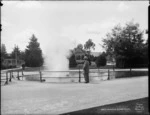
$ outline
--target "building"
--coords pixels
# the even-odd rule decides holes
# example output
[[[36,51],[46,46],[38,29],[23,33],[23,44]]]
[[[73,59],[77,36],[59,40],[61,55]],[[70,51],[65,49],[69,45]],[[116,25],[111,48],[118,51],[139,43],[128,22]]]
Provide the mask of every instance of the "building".
[[[5,68],[18,67],[22,66],[22,64],[26,63],[22,60],[17,60],[17,61],[16,63],[16,59],[4,59],[3,63],[2,64]]]
[[[83,49],[79,48],[75,48],[73,52],[75,55],[75,57],[77,64],[83,64],[84,62],[84,57],[86,53]]]
[[[84,56],[87,55],[88,55],[86,51],[81,48],[78,48],[78,47],[74,49],[73,52],[74,53],[77,64],[83,64],[84,62]],[[95,56],[93,57],[98,57],[101,53],[102,52],[92,52],[89,54]]]

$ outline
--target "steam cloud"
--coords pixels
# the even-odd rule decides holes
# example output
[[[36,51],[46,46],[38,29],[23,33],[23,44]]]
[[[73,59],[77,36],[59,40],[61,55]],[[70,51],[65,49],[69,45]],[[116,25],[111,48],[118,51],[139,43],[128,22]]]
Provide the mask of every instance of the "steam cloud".
[[[71,49],[73,49],[73,42],[68,38],[63,37],[59,36],[55,37],[54,38],[49,40],[48,43],[48,45],[46,47],[46,56],[44,62],[45,60],[45,64],[47,68],[45,68],[51,71],[65,71],[69,70],[69,60],[66,58],[69,57],[71,55],[70,50]]]

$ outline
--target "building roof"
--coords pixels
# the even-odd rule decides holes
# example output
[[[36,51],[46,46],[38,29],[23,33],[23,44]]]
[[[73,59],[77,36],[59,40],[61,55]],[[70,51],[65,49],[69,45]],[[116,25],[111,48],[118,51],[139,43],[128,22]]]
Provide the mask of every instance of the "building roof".
[[[69,50],[75,54],[81,54],[82,53],[83,54],[87,54],[85,53],[87,52],[82,49],[78,48],[74,48],[74,50]],[[91,55],[95,56],[93,57],[98,57],[101,53],[102,52],[91,52]]]
[[[84,50],[79,48],[75,48],[74,52],[75,54],[82,53],[84,54],[86,52]]]
[[[98,57],[101,53],[102,52],[91,52],[91,55],[95,56],[93,57]]]

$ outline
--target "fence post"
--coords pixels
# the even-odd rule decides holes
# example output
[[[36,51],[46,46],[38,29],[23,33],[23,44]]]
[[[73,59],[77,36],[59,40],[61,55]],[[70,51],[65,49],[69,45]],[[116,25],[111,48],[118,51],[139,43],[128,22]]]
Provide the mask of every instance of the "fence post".
[[[41,71],[39,71],[40,75],[40,82],[42,82],[42,75]]]
[[[108,80],[110,80],[109,68],[108,71]]]
[[[8,84],[8,73],[6,71],[6,80],[5,84]]]
[[[23,68],[22,71],[22,81],[23,79],[23,74],[24,76],[23,72]]]
[[[9,81],[11,82],[11,70],[10,73],[10,77]]]
[[[23,72],[23,68],[22,71],[22,77],[24,75]]]
[[[114,62],[113,64],[113,72],[114,70]]]
[[[17,76],[18,80],[20,80],[19,75],[19,69],[17,72]]]
[[[80,66],[79,69],[79,84],[81,81],[80,70]]]
[[[14,78],[13,73],[13,69],[12,72],[12,78]]]

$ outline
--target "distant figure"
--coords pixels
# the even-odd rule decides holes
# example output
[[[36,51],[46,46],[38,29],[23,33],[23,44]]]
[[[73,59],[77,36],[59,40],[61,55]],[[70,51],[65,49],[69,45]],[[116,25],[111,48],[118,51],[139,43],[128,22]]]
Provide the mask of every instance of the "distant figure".
[[[84,62],[83,69],[84,73],[85,83],[89,83],[89,62],[87,57],[85,55],[84,59],[85,61]]]
[[[25,70],[25,64],[22,64],[22,70]]]

